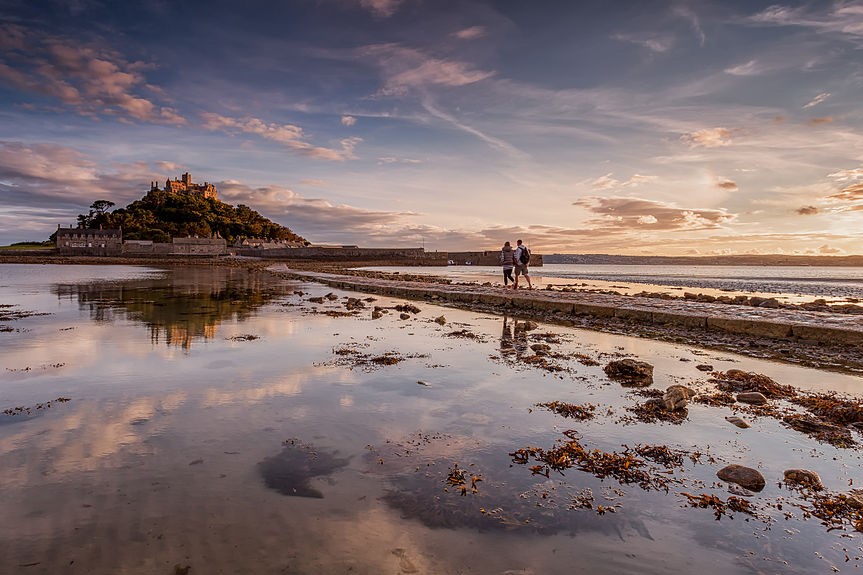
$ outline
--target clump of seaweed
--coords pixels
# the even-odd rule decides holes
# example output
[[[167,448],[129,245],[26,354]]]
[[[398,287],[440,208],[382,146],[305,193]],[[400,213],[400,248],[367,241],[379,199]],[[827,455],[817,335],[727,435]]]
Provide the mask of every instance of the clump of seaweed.
[[[468,491],[467,479],[468,471],[459,467],[457,463],[454,463],[445,480],[447,487],[443,490],[447,492],[449,487],[456,487],[458,491],[462,496],[466,496]],[[477,483],[482,481],[481,475],[476,474],[472,474],[470,478],[470,491],[473,495],[478,493],[478,488]]]
[[[793,386],[779,384],[766,375],[734,369],[723,372],[715,372],[713,380],[721,391],[732,392],[759,392],[768,398],[791,398],[796,396],[798,392]]]
[[[574,468],[590,473],[600,479],[612,477],[622,484],[636,484],[646,490],[654,489],[668,491],[668,479],[651,474],[644,461],[631,452],[607,452],[597,449],[586,449],[574,435],[573,430],[564,433],[569,439],[548,450],[537,447],[520,448],[510,454],[514,463],[525,465],[532,460],[542,464],[531,467],[532,473],[549,476],[550,471],[556,471],[562,474],[567,469]]]
[[[730,511],[737,512],[755,516],[754,506],[748,500],[735,496],[731,496],[725,501],[715,495],[703,494],[696,496],[685,492],[681,494],[686,497],[692,507],[705,508],[712,508],[716,520],[719,520]]]
[[[822,524],[830,530],[837,529],[845,530],[846,527],[851,527],[859,532],[863,532],[863,501],[859,496],[840,493],[818,492],[812,489],[801,491],[801,495],[806,504],[797,504],[805,513],[806,518],[813,516],[821,520]]]
[[[595,418],[596,405],[592,404],[585,404],[581,405],[568,403],[557,401],[536,404],[537,407],[542,407],[562,416],[579,420],[587,420]]]
[[[425,358],[430,357],[426,354],[402,354],[392,351],[377,355],[368,354],[346,347],[332,349],[337,358],[331,364],[336,365],[347,366],[350,368],[361,368],[367,371],[373,370],[379,367],[395,365],[410,358]]]
[[[841,398],[834,393],[824,393],[794,398],[793,403],[803,407],[813,414],[824,420],[837,425],[848,425],[863,422],[863,402],[858,400]]]
[[[735,403],[735,397],[729,392],[725,391],[721,391],[711,394],[702,394],[698,395],[691,400],[694,402],[699,403],[715,407],[719,407],[731,405]]]
[[[684,422],[688,416],[688,412],[686,409],[670,410],[666,409],[663,404],[656,400],[649,400],[632,406],[626,407],[626,410],[633,414],[632,419],[640,422],[647,423],[665,422],[678,425]]]

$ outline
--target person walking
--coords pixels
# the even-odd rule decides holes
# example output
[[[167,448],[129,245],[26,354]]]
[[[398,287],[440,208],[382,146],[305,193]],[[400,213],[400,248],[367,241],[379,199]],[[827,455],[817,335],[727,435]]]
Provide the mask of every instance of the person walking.
[[[514,252],[509,241],[506,241],[502,249],[500,256],[500,261],[503,271],[504,285],[507,286],[509,282],[515,283],[515,279],[513,277],[513,269],[515,266]]]
[[[523,275],[528,284],[528,289],[532,289],[531,279],[530,278],[528,268],[530,253],[529,249],[523,243],[521,239],[517,239],[517,246],[514,252],[515,268],[515,280],[513,286],[514,291],[518,289],[519,280],[519,276]]]

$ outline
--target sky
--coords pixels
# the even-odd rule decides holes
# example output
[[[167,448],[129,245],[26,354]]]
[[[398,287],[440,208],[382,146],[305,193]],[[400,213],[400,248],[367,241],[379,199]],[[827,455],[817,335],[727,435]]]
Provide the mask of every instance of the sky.
[[[388,0],[125,0],[0,0],[0,244],[45,239],[60,225],[70,226],[100,198],[122,207],[146,194],[152,184],[190,172],[194,181],[215,183],[222,201],[246,205],[317,244],[354,244],[366,247],[423,247],[430,252],[497,248],[520,237],[538,253],[600,253],[639,255],[790,254],[845,255],[863,252],[863,2],[660,1]]]

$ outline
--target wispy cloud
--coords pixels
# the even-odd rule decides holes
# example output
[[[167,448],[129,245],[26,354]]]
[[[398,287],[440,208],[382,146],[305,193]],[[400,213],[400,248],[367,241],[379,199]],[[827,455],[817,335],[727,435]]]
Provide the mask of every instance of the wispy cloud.
[[[468,28],[463,29],[456,32],[453,35],[460,39],[465,40],[472,40],[480,38],[486,35],[487,31],[484,26],[473,26]]]
[[[648,182],[652,182],[658,179],[656,176],[651,176],[635,174],[625,181],[621,181],[613,177],[613,173],[609,173],[590,182],[591,189],[606,191],[620,189],[635,187]]]
[[[726,74],[737,76],[756,76],[761,75],[764,71],[764,69],[757,60],[753,59],[746,62],[746,63],[731,67],[724,70]]]
[[[802,107],[805,109],[812,108],[823,102],[830,97],[831,93],[821,93],[814,98]]]
[[[831,32],[859,43],[863,36],[863,7],[857,2],[836,1],[826,10],[820,11],[815,7],[802,6],[794,8],[780,5],[774,5],[750,17],[749,22],[761,25],[806,27],[816,29],[822,32]]]
[[[160,105],[144,96],[142,92],[149,89],[144,73],[154,65],[140,61],[129,62],[113,49],[82,44],[74,39],[48,35],[34,30],[25,31],[20,27],[8,24],[0,28],[0,36],[5,37],[0,54],[0,80],[22,91],[51,97],[82,115],[113,115],[121,118],[163,124],[182,125],[187,122],[175,108]]]
[[[687,5],[680,4],[676,6],[673,11],[675,15],[688,21],[697,37],[701,46],[704,46],[706,41],[706,35],[701,26],[699,17],[691,7]]]
[[[670,204],[641,198],[627,197],[610,197],[592,196],[577,200],[572,204],[585,209],[599,217],[589,222],[594,227],[622,232],[645,229],[659,231],[716,229],[733,220],[737,217],[723,209],[698,209],[680,208]]]
[[[673,38],[669,37],[645,36],[619,33],[612,36],[613,39],[623,42],[634,44],[655,53],[663,53],[668,51],[674,46]]]
[[[732,142],[732,138],[733,130],[720,127],[704,129],[682,135],[679,139],[692,148],[703,147],[707,148],[729,146]]]
[[[241,133],[253,135],[282,144],[289,149],[302,155],[315,159],[337,161],[341,161],[355,158],[354,151],[356,145],[363,140],[359,138],[347,138],[340,141],[341,149],[335,149],[316,146],[308,142],[302,128],[296,125],[286,124],[267,123],[257,118],[248,117],[244,118],[235,118],[212,113],[202,113],[203,127],[211,131],[220,131],[231,134]]]
[[[376,16],[384,18],[388,18],[395,14],[404,0],[358,0],[361,7],[369,11]]]

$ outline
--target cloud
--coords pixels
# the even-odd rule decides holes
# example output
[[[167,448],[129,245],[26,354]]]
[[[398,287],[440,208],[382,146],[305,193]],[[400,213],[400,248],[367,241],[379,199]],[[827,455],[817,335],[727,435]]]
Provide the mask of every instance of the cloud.
[[[242,133],[255,135],[261,138],[277,142],[296,152],[301,155],[315,159],[337,161],[355,159],[354,150],[356,145],[363,140],[359,138],[348,138],[340,141],[341,149],[318,147],[306,141],[302,128],[289,124],[283,124],[267,123],[259,119],[250,117],[242,118],[235,118],[212,113],[202,113],[203,127],[211,131],[221,131],[229,134]]]
[[[716,182],[716,186],[722,190],[735,192],[739,190],[737,183],[731,180],[726,179],[722,178],[717,178]]]
[[[636,187],[641,184],[657,180],[658,178],[654,176],[648,176],[639,174],[635,174],[625,181],[620,181],[614,178],[612,172],[594,180],[590,184],[593,189],[600,190],[611,190],[625,188]]]
[[[810,206],[803,206],[795,210],[798,215],[817,215],[820,211],[818,207],[809,205]]]
[[[859,201],[863,200],[863,182],[850,185],[844,188],[839,192],[828,197],[828,198],[844,201]]]
[[[592,227],[609,231],[628,231],[645,229],[670,231],[679,230],[719,229],[723,224],[734,220],[736,216],[720,209],[695,209],[679,208],[670,204],[647,199],[628,197],[610,197],[592,196],[575,201],[572,205],[584,208],[599,217],[588,222]]]
[[[669,37],[645,37],[626,34],[616,34],[611,37],[616,40],[633,44],[640,46],[654,53],[663,53],[669,51],[673,45],[673,39]]]
[[[341,118],[341,124],[348,127],[352,126],[356,124],[356,118],[352,116],[348,115],[343,115]]]
[[[361,7],[369,11],[374,15],[378,17],[385,18],[392,17],[403,2],[403,0],[358,0]]]
[[[724,69],[724,73],[735,76],[756,76],[762,74],[765,70],[761,67],[759,65],[758,61],[753,59],[743,64]]]
[[[485,27],[481,26],[474,26],[467,28],[463,29],[456,32],[453,35],[460,39],[465,40],[473,40],[482,37],[486,35],[486,31]]]
[[[420,160],[408,158],[401,158],[389,156],[385,157],[378,157],[378,164],[419,164],[424,163]]]
[[[781,26],[789,26],[813,28],[823,33],[834,33],[839,37],[859,43],[863,35],[863,8],[855,2],[833,2],[831,7],[827,10],[820,12],[815,9],[808,11],[806,7],[792,8],[778,5],[774,5],[748,18],[749,23],[758,25]]]
[[[416,49],[402,47],[395,44],[377,44],[363,47],[357,50],[359,57],[373,60],[379,68],[384,78],[384,87],[379,91],[379,95],[403,95],[414,89],[426,89],[437,86],[458,87],[476,83],[493,76],[494,72],[473,69],[470,64],[458,61],[431,57]]]
[[[0,80],[24,92],[44,95],[59,101],[79,114],[92,116],[111,115],[127,119],[160,124],[183,125],[187,122],[175,108],[160,105],[142,95],[141,91],[149,88],[143,72],[154,66],[140,61],[129,62],[113,50],[81,43],[71,39],[43,34],[35,30],[25,30],[15,25],[0,26],[0,36],[7,35],[0,58]]]
[[[805,109],[811,108],[816,106],[824,101],[832,95],[829,93],[823,93],[819,94],[809,102],[802,107]]]
[[[813,126],[834,123],[834,117],[821,117],[817,118],[810,119],[807,123],[808,125]]]
[[[705,129],[681,135],[680,140],[690,146],[690,148],[705,147],[707,148],[729,146],[732,142],[732,130],[720,127]]]
[[[699,40],[699,45],[704,46],[706,41],[706,36],[701,26],[697,14],[688,6],[681,5],[676,6],[673,11],[674,14],[688,21]]]

